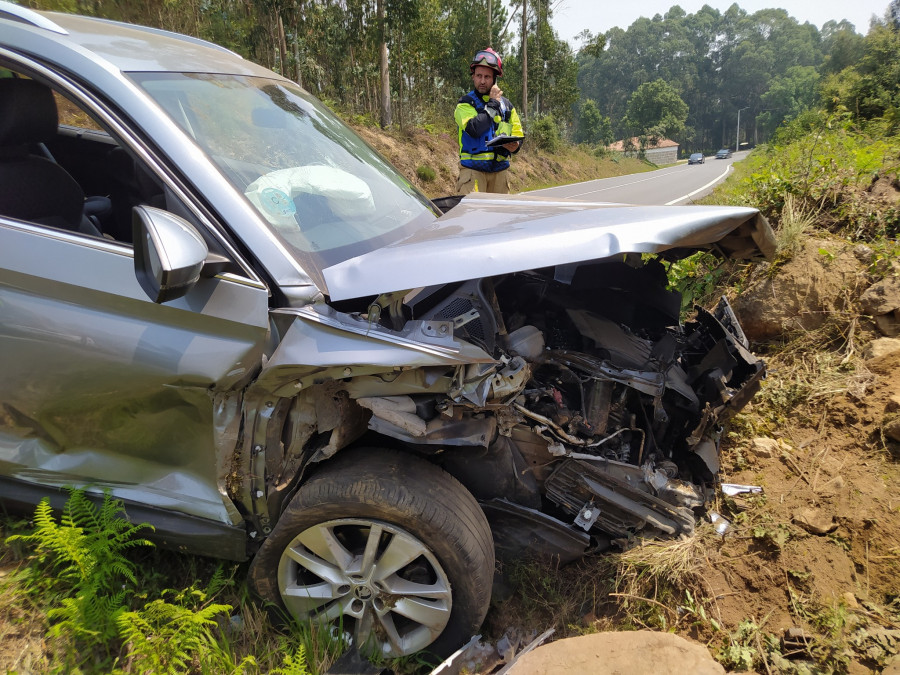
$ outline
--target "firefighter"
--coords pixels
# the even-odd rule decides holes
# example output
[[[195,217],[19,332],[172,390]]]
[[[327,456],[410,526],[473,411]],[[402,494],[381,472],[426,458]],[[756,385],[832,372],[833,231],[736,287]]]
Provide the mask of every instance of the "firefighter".
[[[508,194],[508,181],[509,157],[520,149],[523,137],[523,131],[518,113],[497,85],[497,78],[502,76],[502,59],[493,49],[487,48],[476,53],[469,65],[474,89],[459,99],[455,112],[455,120],[459,130],[460,168],[456,194],[467,194],[474,191]],[[490,143],[494,138],[508,136],[517,139],[497,145]]]

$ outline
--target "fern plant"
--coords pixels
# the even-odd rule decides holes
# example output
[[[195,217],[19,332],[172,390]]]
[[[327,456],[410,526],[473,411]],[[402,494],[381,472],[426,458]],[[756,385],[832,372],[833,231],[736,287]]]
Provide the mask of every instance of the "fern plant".
[[[31,534],[11,536],[6,542],[18,541],[34,547],[33,564],[27,567],[26,589],[33,595],[52,599],[47,615],[52,623],[50,636],[71,635],[82,641],[101,644],[116,636],[115,616],[126,609],[127,598],[136,584],[134,563],[125,556],[129,550],[141,546],[152,546],[151,542],[137,536],[141,530],[151,526],[144,524],[134,525],[125,519],[123,504],[106,493],[98,508],[90,501],[83,490],[72,490],[58,523],[47,499],[42,500],[36,508],[34,518],[35,529]]]
[[[301,644],[296,647],[294,651],[287,651],[283,657],[283,666],[269,670],[269,675],[309,675],[310,672],[308,668],[305,646]]]
[[[216,616],[230,611],[232,606],[223,604],[212,604],[196,609],[168,602],[161,598],[148,603],[139,611],[121,612],[116,619],[119,634],[126,643],[126,661],[139,673],[175,673],[194,671],[217,673],[234,672],[245,672],[246,668],[255,664],[255,660],[248,656],[235,665],[230,654],[220,647],[213,631],[217,626]]]

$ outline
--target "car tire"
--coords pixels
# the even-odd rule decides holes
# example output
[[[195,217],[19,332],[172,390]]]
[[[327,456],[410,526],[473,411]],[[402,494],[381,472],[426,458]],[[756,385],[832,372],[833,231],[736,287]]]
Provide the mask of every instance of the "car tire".
[[[249,579],[255,593],[295,619],[332,623],[363,652],[393,657],[424,651],[444,658],[476,633],[485,617],[489,604],[494,570],[494,546],[488,523],[475,498],[448,473],[420,458],[402,452],[380,449],[346,450],[310,478],[291,500],[251,564]]]

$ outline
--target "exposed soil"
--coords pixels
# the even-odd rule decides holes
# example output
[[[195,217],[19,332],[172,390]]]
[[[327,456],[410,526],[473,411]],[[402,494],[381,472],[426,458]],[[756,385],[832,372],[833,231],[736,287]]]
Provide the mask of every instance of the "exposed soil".
[[[45,629],[39,613],[35,611],[24,597],[16,597],[8,583],[8,577],[15,566],[0,562],[0,669],[9,673],[23,673],[42,672],[46,670],[46,663],[44,657],[44,637]],[[0,541],[9,535],[0,527]]]

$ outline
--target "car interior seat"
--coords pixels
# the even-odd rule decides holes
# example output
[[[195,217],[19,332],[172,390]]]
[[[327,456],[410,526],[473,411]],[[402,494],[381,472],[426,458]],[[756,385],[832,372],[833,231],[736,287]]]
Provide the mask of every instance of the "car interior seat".
[[[52,139],[58,128],[58,111],[51,90],[40,82],[18,78],[1,78],[0,83],[0,198],[0,214],[15,218],[101,237],[100,231],[85,214],[85,196],[81,187],[63,167],[46,157],[33,153],[35,147]]]

